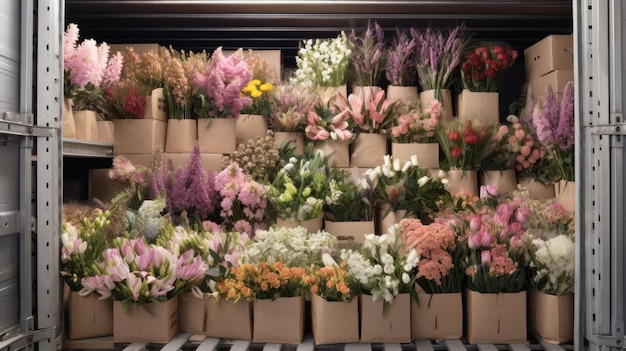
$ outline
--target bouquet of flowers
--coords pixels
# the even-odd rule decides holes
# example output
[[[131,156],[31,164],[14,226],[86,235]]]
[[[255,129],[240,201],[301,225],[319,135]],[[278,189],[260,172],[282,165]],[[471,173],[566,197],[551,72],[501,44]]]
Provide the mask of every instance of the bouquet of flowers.
[[[416,53],[415,64],[417,69],[420,86],[424,90],[435,90],[435,98],[440,99],[438,92],[441,89],[446,89],[450,87],[452,74],[457,66],[460,64],[462,52],[465,45],[465,24],[461,24],[449,32],[446,36],[438,30],[429,26],[423,33],[411,28],[410,32],[412,37],[416,43]]]
[[[402,164],[399,159],[392,160],[390,155],[386,155],[384,159],[384,164],[375,168],[366,171],[364,176],[371,179],[375,192],[375,198],[378,205],[389,205],[390,211],[400,209],[400,203],[404,198],[407,191],[407,183],[417,167],[417,156],[411,157],[411,160]]]
[[[532,121],[537,131],[537,136],[540,142],[544,144],[555,160],[558,168],[558,173],[554,180],[574,181],[574,148],[575,136],[574,113],[574,89],[573,82],[569,82],[565,87],[560,105],[557,103],[556,98],[551,87],[548,84],[545,95],[543,106],[537,104],[534,108],[532,114]]]
[[[269,200],[276,212],[278,217],[287,220],[303,221],[315,218],[323,212],[325,199],[328,191],[328,177],[329,171],[326,164],[326,158],[318,153],[311,157],[307,156],[297,158],[292,156],[278,173],[272,183],[266,186],[267,196]]]
[[[523,168],[523,161],[528,161],[531,157],[536,162],[538,159],[539,153],[538,149],[535,155],[531,155],[530,148],[526,145],[527,139],[527,135],[517,117],[511,114],[507,118],[508,124],[502,124],[494,135],[494,148],[492,153],[483,161],[482,168],[486,170],[502,170],[511,169],[518,165]]]
[[[242,261],[248,263],[257,264],[264,262],[271,264],[279,261],[290,267],[308,267],[322,264],[322,252],[329,252],[337,246],[337,238],[329,233],[322,231],[315,233],[310,233],[304,228],[299,226],[295,228],[275,227],[264,230],[260,230],[256,232],[255,240],[246,247],[242,255]]]
[[[325,106],[321,104],[317,104],[313,111],[308,111],[307,121],[307,125],[305,129],[307,139],[316,141],[335,140],[348,141],[353,138],[353,134],[351,130],[349,110],[345,109],[339,112],[337,106]]]
[[[231,299],[237,301],[241,299],[251,300],[258,299],[269,299],[273,300],[280,297],[295,297],[300,296],[308,290],[311,278],[307,273],[306,269],[301,267],[289,267],[280,261],[270,264],[262,262],[258,264],[245,263],[237,267],[233,268],[230,275],[223,281],[216,284],[216,289],[226,295],[226,299]]]
[[[346,34],[342,31],[336,38],[330,39],[317,39],[314,41],[311,39],[301,43],[296,59],[297,68],[293,81],[305,85],[309,85],[314,88],[321,87],[331,87],[340,86],[346,83],[346,75],[353,50]]]
[[[144,119],[147,103],[146,97],[152,89],[162,86],[162,78],[145,79],[147,81],[140,80],[141,77],[139,73],[142,63],[142,59],[139,54],[135,53],[132,47],[127,47],[122,54],[124,64],[122,68],[119,81],[113,86],[109,86],[104,90],[106,97],[105,114],[113,117],[117,119]],[[156,87],[150,86],[149,82],[158,82]],[[159,69],[161,68],[159,63]]]
[[[274,91],[274,100],[271,106],[271,125],[273,130],[287,132],[303,131],[306,124],[307,113],[311,110],[314,101],[306,88],[289,83],[285,83],[277,86]]]
[[[425,220],[431,221],[430,216],[440,211],[443,207],[451,202],[451,194],[444,188],[448,180],[443,178],[444,175],[442,171],[435,175],[430,175],[428,170],[417,167],[413,171],[409,173],[405,186],[405,194],[399,198],[397,208],[406,210],[406,216],[414,215]]]
[[[383,298],[383,314],[397,295],[413,291],[414,278],[412,274],[418,263],[419,258],[415,249],[406,250],[406,243],[399,237],[398,226],[390,227],[390,232],[379,236],[372,234],[367,234],[361,252],[343,249],[340,254],[341,259],[346,262],[348,272],[360,281],[363,292],[371,295],[374,301]]]
[[[462,84],[465,89],[476,92],[497,92],[502,77],[506,69],[510,68],[514,63],[518,56],[517,50],[510,50],[506,49],[507,44],[491,44],[487,43],[477,47],[464,55],[461,65],[461,70]]]
[[[105,99],[104,90],[109,87],[115,86],[119,81],[123,63],[123,56],[118,52],[109,59],[109,46],[105,43],[98,44],[94,39],[87,39],[78,44],[79,34],[78,26],[72,23],[68,25],[64,35],[64,98],[73,98],[73,110],[92,110],[99,113],[104,111],[105,105]]]
[[[512,293],[524,290],[525,286],[525,252],[522,238],[525,233],[524,226],[530,215],[530,211],[523,205],[524,201],[520,196],[509,201],[500,203],[494,207],[486,206],[480,207],[472,211],[459,212],[454,227],[459,235],[459,244],[463,250],[464,259],[461,261],[465,268],[466,282],[469,289],[482,293]]]
[[[221,47],[216,49],[211,57],[210,63],[204,72],[196,75],[195,84],[202,87],[202,92],[204,96],[204,104],[198,112],[199,117],[217,118],[238,117],[241,112],[244,108],[252,103],[251,98],[241,94],[242,90],[252,78],[252,73],[244,60],[242,50],[238,51],[227,58],[223,53]]]
[[[422,224],[419,219],[403,219],[400,223],[400,236],[407,244],[407,249],[415,249],[419,258],[416,275],[416,281],[427,294],[444,293],[457,293],[461,291],[461,285],[463,278],[463,272],[460,268],[459,259],[460,250],[457,249],[456,234],[453,230],[441,223],[434,223],[427,225]]]
[[[171,223],[171,218],[168,214],[162,215],[166,207],[166,199],[159,197],[153,200],[144,200],[137,211],[127,210],[123,222],[125,235],[132,238],[142,237],[149,242],[153,242],[161,232],[161,230]]]
[[[392,85],[401,86],[411,86],[416,84],[417,80],[415,68],[415,62],[416,38],[410,37],[407,33],[402,32],[396,27],[396,35],[387,51],[387,57],[385,69],[385,74],[387,79]]]
[[[350,94],[347,99],[342,96],[338,96],[336,103],[336,109],[343,111],[347,111],[355,126],[359,132],[366,133],[382,133],[386,132],[386,127],[392,123],[395,117],[394,108],[397,103],[385,99],[385,90],[381,90],[373,94],[364,94],[360,96],[354,94]]]
[[[92,268],[94,263],[98,261],[103,251],[107,248],[106,227],[110,225],[109,217],[112,213],[99,211],[93,220],[91,220],[85,217],[80,225],[75,226],[67,222],[63,224],[63,231],[61,237],[62,246],[61,251],[61,275],[72,291],[78,291],[82,290],[81,279],[97,274]]]
[[[326,208],[325,215],[326,219],[337,222],[356,221],[370,221],[373,219],[374,193],[374,187],[369,177],[365,176],[360,179],[354,179],[346,172],[342,170],[336,170],[330,180],[329,185],[329,195],[326,196]]]
[[[185,69],[183,65],[183,60],[175,55],[172,55],[172,50],[161,50],[161,55],[163,67],[163,81],[164,93],[168,107],[168,118],[175,119],[192,119],[192,89]],[[191,78],[195,77],[195,71]]]
[[[456,120],[447,125],[443,126],[437,130],[437,137],[441,146],[445,159],[442,165],[442,169],[447,170],[451,169],[472,170],[478,170],[481,166],[482,162],[493,152],[495,146],[493,140],[494,128],[490,126],[473,126],[470,120],[463,122]]]
[[[384,31],[375,21],[374,24],[368,23],[366,31],[359,36],[354,31],[347,37],[353,49],[350,59],[350,69],[357,86],[377,86],[382,75],[386,60],[385,53]]]
[[[216,230],[210,233],[203,232],[204,242],[208,244],[206,259],[209,265],[209,269],[205,273],[206,276],[205,283],[200,286],[202,291],[209,292],[212,297],[217,301],[222,297],[226,297],[227,291],[217,289],[217,284],[224,281],[234,267],[239,266],[242,260],[244,249],[250,243],[250,239],[248,235],[244,233],[232,232],[224,232]]]
[[[269,115],[272,109],[271,107],[273,99],[272,95],[274,87],[271,83],[267,81],[263,82],[258,79],[253,79],[243,88],[242,92],[244,96],[250,97],[251,101],[251,104],[245,107],[241,112],[246,114]]]
[[[410,104],[399,106],[397,112],[398,116],[395,120],[389,136],[392,141],[398,143],[413,143],[420,142],[425,143],[432,142],[436,142],[435,132],[439,126],[442,106],[438,100],[434,99],[427,108],[422,111],[419,105]]]
[[[360,286],[358,281],[344,268],[336,264],[313,269],[310,275],[310,292],[319,296],[328,301],[338,301],[351,302],[360,292]]]
[[[125,188],[111,200],[114,208],[124,210],[128,209],[133,210],[138,210],[142,202],[146,199],[154,198],[159,194],[152,194],[151,183],[154,178],[154,173],[146,167],[141,165],[135,166],[122,155],[118,155],[113,160],[113,168],[109,171],[108,175],[110,179],[121,184]]]
[[[226,168],[229,164],[236,163],[242,168],[243,173],[250,176],[254,180],[259,182],[264,181],[272,181],[280,166],[281,155],[279,150],[274,145],[274,133],[270,130],[268,130],[265,137],[252,140],[248,140],[247,144],[239,144],[234,153],[223,157],[222,162],[222,167]]]
[[[238,232],[245,233],[252,238],[257,229],[265,229],[266,225],[264,220],[267,204],[266,193],[265,189],[262,185],[251,179],[250,175],[245,175],[237,163],[232,163],[215,176],[215,189],[219,189],[219,194],[221,198],[220,208],[220,216],[223,220],[222,225],[227,231],[234,230]]]

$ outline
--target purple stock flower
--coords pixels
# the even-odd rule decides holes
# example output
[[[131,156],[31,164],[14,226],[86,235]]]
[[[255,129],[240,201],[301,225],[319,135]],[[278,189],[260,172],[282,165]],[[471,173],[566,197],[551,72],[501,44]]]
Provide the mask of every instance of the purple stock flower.
[[[575,127],[574,122],[574,88],[573,83],[570,82],[565,86],[560,107],[558,123],[556,127],[555,136],[557,140],[558,146],[562,151],[566,151],[574,146]]]

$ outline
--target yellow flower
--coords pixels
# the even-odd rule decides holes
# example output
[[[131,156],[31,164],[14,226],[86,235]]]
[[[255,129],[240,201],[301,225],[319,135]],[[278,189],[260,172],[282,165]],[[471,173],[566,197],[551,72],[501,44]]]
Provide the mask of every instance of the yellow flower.
[[[252,93],[252,92],[257,90],[255,86],[249,84],[243,88],[242,91],[245,93]]]
[[[267,82],[260,86],[260,90],[263,92],[265,92],[273,90],[273,85],[271,83]]]
[[[253,90],[255,91],[250,92],[250,96],[253,98],[257,98],[261,96],[262,96],[262,92],[258,90]]]
[[[247,84],[255,86],[259,86],[263,83],[258,79],[254,79]]]

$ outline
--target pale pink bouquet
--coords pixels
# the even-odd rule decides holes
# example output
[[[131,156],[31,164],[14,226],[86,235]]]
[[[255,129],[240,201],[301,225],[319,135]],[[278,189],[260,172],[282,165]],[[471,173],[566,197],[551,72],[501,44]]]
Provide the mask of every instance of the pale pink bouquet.
[[[306,136],[309,140],[318,141],[333,140],[348,141],[352,139],[353,135],[350,122],[351,122],[350,115],[348,110],[339,110],[335,107],[331,106],[326,106],[318,104],[313,111],[309,111],[307,117],[307,127],[305,128]]]
[[[436,142],[436,130],[440,124],[440,118],[442,110],[441,104],[439,100],[433,99],[425,109],[421,109],[419,105],[410,104],[398,107],[398,115],[393,126],[388,134],[392,141],[398,143],[409,143],[422,142],[420,143]]]
[[[395,103],[385,98],[385,91],[381,90],[373,94],[364,94],[362,96],[351,94],[346,98],[339,94],[336,104],[338,109],[347,111],[355,126],[358,131],[364,133],[386,133],[386,127],[393,122],[395,115],[394,111]]]

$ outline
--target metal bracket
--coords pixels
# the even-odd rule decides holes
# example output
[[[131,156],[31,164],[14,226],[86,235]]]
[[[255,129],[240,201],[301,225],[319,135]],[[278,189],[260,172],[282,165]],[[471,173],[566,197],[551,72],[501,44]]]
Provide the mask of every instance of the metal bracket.
[[[6,340],[0,341],[0,351],[11,351],[23,349],[30,345],[43,340],[48,339],[55,339],[55,328],[47,328],[34,331],[32,333],[24,334],[19,334],[13,337]]]
[[[4,112],[0,120],[0,134],[28,137],[48,137],[53,135],[55,128],[51,127],[36,126],[31,123],[24,123],[21,121],[20,114],[8,112]],[[26,115],[24,119],[28,122],[32,122],[32,115]]]
[[[10,212],[0,212],[0,236],[17,233],[19,231],[18,227],[19,217],[19,212],[15,211]]]
[[[620,124],[602,125],[593,125],[589,127],[592,135],[626,135],[626,123],[618,123]]]
[[[589,340],[590,342],[602,347],[619,348],[624,348],[626,344],[626,338],[622,337],[621,338],[610,336],[592,334]]]

